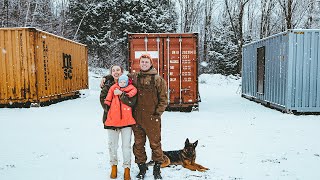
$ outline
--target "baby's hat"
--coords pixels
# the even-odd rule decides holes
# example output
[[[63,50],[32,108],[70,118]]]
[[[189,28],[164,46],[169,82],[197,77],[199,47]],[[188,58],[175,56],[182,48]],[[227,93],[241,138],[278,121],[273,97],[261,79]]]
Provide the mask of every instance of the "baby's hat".
[[[122,82],[120,81],[125,81],[126,83],[124,87],[128,86],[128,76],[123,74],[123,75],[120,76],[118,80],[118,83]]]

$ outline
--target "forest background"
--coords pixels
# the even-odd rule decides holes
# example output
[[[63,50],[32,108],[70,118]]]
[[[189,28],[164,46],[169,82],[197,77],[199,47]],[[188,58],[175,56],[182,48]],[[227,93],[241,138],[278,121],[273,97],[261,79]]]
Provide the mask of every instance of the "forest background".
[[[126,65],[128,53],[127,38],[127,33],[199,33],[199,74],[205,73],[241,76],[241,66],[242,48],[245,44],[291,29],[320,29],[320,0],[201,0],[75,0],[0,0],[0,27],[33,27],[88,45],[89,53],[89,66],[96,68],[106,68],[113,64]]]

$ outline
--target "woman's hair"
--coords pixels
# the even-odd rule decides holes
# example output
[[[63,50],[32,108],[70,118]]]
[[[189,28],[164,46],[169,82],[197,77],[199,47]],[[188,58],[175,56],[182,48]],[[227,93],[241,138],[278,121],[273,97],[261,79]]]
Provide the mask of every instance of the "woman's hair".
[[[112,68],[116,66],[120,67],[122,74],[124,71],[124,70],[122,66],[118,65],[112,65],[110,68],[110,75],[112,72]]]

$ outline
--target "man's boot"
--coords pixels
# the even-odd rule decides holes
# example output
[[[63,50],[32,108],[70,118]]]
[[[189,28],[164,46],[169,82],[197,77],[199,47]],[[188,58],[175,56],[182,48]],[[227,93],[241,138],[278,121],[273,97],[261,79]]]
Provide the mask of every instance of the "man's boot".
[[[160,170],[161,163],[157,162],[156,161],[153,169],[153,171],[154,179],[157,180],[158,179],[162,179],[161,173]]]
[[[112,165],[111,170],[110,178],[112,179],[116,179],[117,177],[117,165]]]
[[[148,168],[146,164],[144,163],[140,163],[142,164],[138,164],[139,169],[140,171],[138,175],[136,177],[139,179],[144,179],[146,172],[147,169],[148,171]]]

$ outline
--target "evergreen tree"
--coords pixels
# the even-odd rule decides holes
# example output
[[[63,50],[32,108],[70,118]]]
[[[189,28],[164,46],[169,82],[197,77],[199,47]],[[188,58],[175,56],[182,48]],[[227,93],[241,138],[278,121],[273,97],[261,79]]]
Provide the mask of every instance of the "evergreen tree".
[[[35,27],[48,32],[54,32],[54,30],[57,24],[55,23],[56,21],[55,17],[53,13],[53,9],[52,1],[50,0],[39,0],[35,1],[32,1],[31,6],[30,17],[27,22],[27,26]]]
[[[9,16],[8,18],[9,10],[9,0],[4,0],[1,2],[0,0],[0,27],[6,27],[8,26]]]
[[[231,26],[227,23],[221,24],[223,25],[218,26],[213,29],[213,35],[211,43],[209,44],[208,59],[205,65],[206,66],[201,67],[201,72],[204,73],[210,73],[226,75],[234,75],[238,74],[237,48],[236,42],[235,44],[236,39],[233,32]]]
[[[72,0],[70,6],[71,21],[74,27],[79,27],[76,38],[89,46],[89,54],[92,60],[91,65],[100,67],[104,67],[113,64],[125,65],[127,57],[127,34],[130,32],[134,33],[173,32],[176,30],[176,15],[170,4],[169,0],[154,1],[150,0],[119,0],[95,1],[91,4],[84,0]]]

